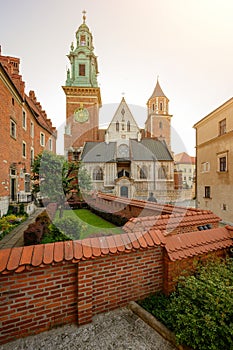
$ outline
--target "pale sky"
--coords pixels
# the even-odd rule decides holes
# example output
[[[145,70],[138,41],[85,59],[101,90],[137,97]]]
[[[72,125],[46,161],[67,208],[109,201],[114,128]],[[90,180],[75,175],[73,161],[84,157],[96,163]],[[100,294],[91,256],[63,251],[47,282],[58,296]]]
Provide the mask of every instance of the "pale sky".
[[[69,66],[69,59],[65,56],[69,53],[71,41],[75,41],[75,33],[82,21],[82,10],[87,10],[87,24],[93,35],[95,53],[98,57],[99,74],[98,78],[104,109],[100,116],[100,125],[112,119],[114,110],[109,114],[108,104],[120,104],[123,92],[127,103],[133,105],[132,110],[136,110],[134,116],[140,127],[144,127],[146,112],[146,104],[154,89],[158,75],[161,87],[170,101],[169,113],[173,115],[172,122],[173,133],[172,146],[175,153],[185,151],[191,155],[195,155],[195,132],[192,127],[199,120],[232,97],[233,89],[233,0],[146,0],[142,1],[124,0],[12,0],[8,2],[0,0],[0,43],[3,55],[15,56],[21,59],[21,73],[26,85],[26,92],[34,90],[38,99],[62,137],[62,126],[65,121],[65,94],[60,86],[65,85],[66,71]]]

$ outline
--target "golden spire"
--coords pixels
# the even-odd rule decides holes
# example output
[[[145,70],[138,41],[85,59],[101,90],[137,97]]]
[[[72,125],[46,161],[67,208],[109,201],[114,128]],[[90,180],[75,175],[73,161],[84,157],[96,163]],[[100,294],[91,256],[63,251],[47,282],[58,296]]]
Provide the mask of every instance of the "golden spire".
[[[82,11],[83,15],[83,24],[85,24],[86,16],[86,11],[84,10]]]

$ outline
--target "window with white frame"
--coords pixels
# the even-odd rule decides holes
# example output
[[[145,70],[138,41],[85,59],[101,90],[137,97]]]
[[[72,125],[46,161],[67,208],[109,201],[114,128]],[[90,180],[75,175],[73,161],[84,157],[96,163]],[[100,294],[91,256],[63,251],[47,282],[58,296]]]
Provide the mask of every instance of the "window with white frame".
[[[23,141],[22,144],[22,155],[25,159],[26,157],[26,142]]]
[[[202,163],[201,164],[201,172],[209,172],[210,170],[210,163],[208,162],[204,162]]]
[[[30,174],[25,174],[24,182],[25,192],[30,192]]]
[[[45,134],[41,132],[40,135],[40,145],[44,147],[45,145]]]
[[[228,165],[227,152],[219,154],[217,156],[218,170],[218,172],[223,173],[228,171]]]
[[[22,114],[22,125],[23,129],[25,129],[26,131],[27,127],[26,113],[23,109]]]
[[[10,135],[14,138],[16,139],[16,124],[11,118],[10,123]]]

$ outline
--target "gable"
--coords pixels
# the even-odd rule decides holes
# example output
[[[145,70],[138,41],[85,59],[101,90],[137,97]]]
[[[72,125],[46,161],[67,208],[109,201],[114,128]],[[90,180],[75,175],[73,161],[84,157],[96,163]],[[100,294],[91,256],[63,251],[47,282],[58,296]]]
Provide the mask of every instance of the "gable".
[[[140,134],[140,130],[124,98],[122,98],[121,102],[116,111],[106,131],[106,139],[109,141],[115,141],[121,139],[127,139],[125,140],[133,139],[137,139]]]

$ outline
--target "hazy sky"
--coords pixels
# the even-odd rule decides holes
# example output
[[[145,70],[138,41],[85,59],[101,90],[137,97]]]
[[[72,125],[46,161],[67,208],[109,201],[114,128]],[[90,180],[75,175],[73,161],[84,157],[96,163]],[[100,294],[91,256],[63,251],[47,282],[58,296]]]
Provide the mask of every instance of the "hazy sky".
[[[61,126],[65,120],[65,95],[61,87],[65,84],[66,70],[69,66],[69,59],[65,56],[69,53],[71,41],[75,41],[75,33],[82,21],[82,12],[84,8],[87,12],[87,23],[94,37],[95,53],[98,57],[99,74],[98,81],[100,85],[103,105],[120,102],[124,91],[126,103],[142,107],[136,109],[136,120],[140,126],[144,127],[146,102],[152,93],[158,76],[163,91],[170,100],[170,112],[173,116],[172,120],[173,134],[173,150],[177,153],[185,150],[191,155],[195,155],[195,132],[192,125],[233,96],[233,0],[146,0],[142,1],[124,0],[36,0],[12,0],[8,2],[0,0],[0,43],[3,55],[12,55],[21,59],[21,73],[26,84],[26,92],[33,90],[52,121],[62,135]],[[112,119],[112,113],[101,113],[100,124]]]

